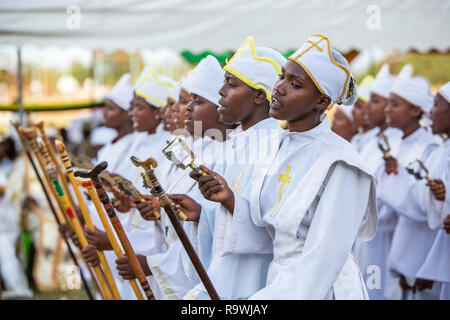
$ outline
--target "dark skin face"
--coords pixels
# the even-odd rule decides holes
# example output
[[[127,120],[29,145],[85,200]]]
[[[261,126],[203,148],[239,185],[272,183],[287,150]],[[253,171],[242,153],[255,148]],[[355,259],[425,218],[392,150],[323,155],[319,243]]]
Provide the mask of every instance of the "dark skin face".
[[[268,118],[268,102],[263,90],[255,90],[239,79],[230,73],[226,71],[224,84],[219,91],[221,98],[218,103],[222,106],[218,110],[220,121],[227,124],[235,124],[242,123],[243,130],[247,129],[263,119]]]
[[[222,137],[224,138],[225,130],[232,127],[223,123],[219,121],[219,115],[217,111],[218,106],[206,99],[196,94],[191,94],[191,99],[190,103],[186,106],[185,121],[185,127],[189,132],[190,134],[194,136],[194,121],[201,121],[202,125],[202,131],[201,133],[204,137],[205,132],[210,129],[219,129],[223,133]],[[220,138],[219,136],[214,138]]]
[[[385,120],[385,114],[384,110],[389,100],[375,93],[371,93],[371,97],[366,107],[366,119],[371,127],[380,127],[382,132],[387,126]]]
[[[188,91],[187,91],[183,88],[181,88],[178,101],[177,102],[173,104],[172,109],[173,123],[175,127],[173,130],[178,129],[184,128],[185,115],[186,109],[187,104],[190,102],[190,95]]]
[[[433,134],[442,134],[444,133],[450,136],[450,103],[446,101],[444,97],[439,93],[437,93],[434,100],[434,106],[430,113],[430,118],[432,121],[432,130]]]
[[[320,116],[331,102],[330,97],[321,94],[310,77],[301,66],[292,60],[288,60],[282,70],[280,77],[275,86],[272,96],[272,100],[270,104],[270,116],[279,120],[287,120],[289,131],[300,132],[307,131],[317,126],[320,122]]]
[[[366,111],[367,103],[360,99],[358,99],[354,105],[353,111],[352,112],[355,126],[358,128],[362,128],[363,132],[367,132],[366,131],[371,129],[372,128],[369,124],[366,117]]]
[[[176,101],[171,98],[168,98],[167,103],[168,104],[164,107],[162,115],[163,129],[167,131],[171,131],[172,125],[172,107],[175,103]]]
[[[350,141],[352,137],[356,134],[357,131],[352,120],[347,117],[344,112],[339,109],[337,109],[334,116],[331,130],[333,131],[337,134],[343,138],[348,141]]]
[[[127,111],[123,110],[112,101],[107,99],[105,103],[105,108],[103,109],[103,113],[105,121],[105,126],[109,128],[115,129],[118,133],[118,138],[119,138],[131,132],[132,130],[132,123]]]
[[[159,117],[160,109],[157,108],[148,103],[144,98],[137,95],[136,94],[132,101],[132,108],[130,113],[133,124],[134,129],[139,132],[155,133],[157,127],[160,123]]]
[[[411,104],[407,101],[399,96],[395,94],[391,93],[390,97],[387,104],[385,108],[385,112],[386,122],[388,126],[401,129],[404,133],[404,137],[408,136],[412,133],[419,128],[419,117],[422,111],[420,107],[415,106]]]

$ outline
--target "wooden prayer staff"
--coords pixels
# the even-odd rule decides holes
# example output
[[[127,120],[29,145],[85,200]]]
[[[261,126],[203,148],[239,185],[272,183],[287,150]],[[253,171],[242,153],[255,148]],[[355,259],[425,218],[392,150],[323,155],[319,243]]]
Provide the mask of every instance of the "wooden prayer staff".
[[[118,258],[124,257],[122,251],[110,225],[107,217],[103,210],[103,209],[97,194],[94,189],[93,185],[90,179],[79,178],[75,178],[82,187],[87,189],[89,195],[94,204],[95,207],[103,225],[108,238],[115,253]],[[135,280],[129,280],[129,281],[139,301],[140,300],[144,300],[140,290]]]
[[[48,203],[52,213],[59,227],[62,222],[56,213],[55,208],[51,200],[47,188],[49,187],[44,185],[44,182],[41,177],[39,173],[36,165],[32,157],[22,136],[19,131],[18,126],[19,128],[19,122],[12,122],[13,126],[15,127],[18,134],[24,151],[33,168],[34,171],[42,187]],[[81,270],[77,260],[67,239],[64,234],[63,236],[64,240],[68,249],[70,255],[75,265]],[[86,292],[90,300],[95,300],[90,290],[86,280],[84,276],[80,270],[81,279]]]
[[[86,238],[84,234],[83,228],[81,224],[76,215],[74,208],[69,203],[59,182],[58,177],[57,171],[54,164],[51,159],[47,150],[44,144],[40,142],[39,147],[45,159],[46,163],[45,169],[47,172],[50,179],[53,183],[56,191],[59,197],[60,202],[65,210],[72,226],[80,242],[81,247],[84,248],[89,245]],[[109,286],[101,268],[98,264],[97,266],[93,266],[94,271],[103,293],[108,301],[114,299]]]
[[[82,214],[87,226],[91,230],[95,230],[95,228],[90,215],[82,194],[79,188],[78,182],[75,177],[73,173],[73,168],[63,143],[57,140],[55,143],[61,159],[66,169],[67,174],[74,191],[81,210]],[[112,291],[113,295],[116,300],[121,300],[121,297],[113,276],[104,254],[102,250],[97,250],[98,255],[107,279]]]
[[[200,278],[212,300],[220,300],[219,296],[216,291],[209,277],[184,230],[181,224],[177,218],[177,215],[171,204],[171,202],[156,177],[153,168],[157,166],[157,163],[154,158],[149,158],[145,161],[143,161],[133,156],[130,159],[135,166],[144,168],[145,174],[143,177],[145,182],[143,186],[150,186],[157,195],[161,205],[165,210],[175,230]]]
[[[44,130],[44,125],[43,121],[40,122],[33,125],[40,131],[43,140],[45,144],[46,148],[49,153],[51,159],[55,165],[57,171],[60,178],[59,180],[62,184],[63,190],[69,201],[70,205],[74,208],[76,206],[69,187],[67,183],[66,178],[64,175],[64,173],[59,164],[60,164],[57,157],[55,153],[52,145]]]
[[[99,198],[103,205],[107,213],[125,252],[130,262],[131,266],[145,293],[148,300],[155,300],[155,298],[135,253],[128,239],[120,221],[117,216],[108,196],[98,175],[107,168],[107,162],[104,161],[97,165],[91,171],[83,170],[75,171],[74,175],[77,177],[90,178],[95,188]]]
[[[44,177],[47,184],[47,190],[50,190],[50,192],[57,203],[61,211],[56,211],[57,215],[61,224],[63,220],[64,220],[69,228],[73,231],[73,228],[58,196],[54,187],[52,187],[52,183],[48,175],[48,173],[45,169],[46,167],[38,149],[37,144],[35,140],[38,134],[36,128],[26,128],[20,127],[18,130],[20,134],[21,134],[27,139],[28,143],[31,148],[33,153],[37,159],[41,169]],[[104,300],[104,296],[91,269],[91,266],[85,261],[88,270],[91,276],[94,285]]]

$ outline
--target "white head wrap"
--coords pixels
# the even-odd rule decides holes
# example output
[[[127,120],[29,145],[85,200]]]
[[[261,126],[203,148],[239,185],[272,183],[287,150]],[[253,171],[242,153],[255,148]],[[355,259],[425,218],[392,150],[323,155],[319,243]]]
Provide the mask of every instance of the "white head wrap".
[[[133,98],[133,94],[134,88],[130,81],[131,76],[127,73],[122,76],[112,89],[106,96],[105,98],[109,99],[122,109],[126,111],[130,110],[130,103]]]
[[[391,88],[396,78],[394,75],[390,74],[390,71],[389,66],[386,62],[381,68],[377,74],[374,82],[371,89],[371,92],[379,95],[387,99],[389,98]]]
[[[219,100],[221,97],[218,92],[222,86],[224,81],[224,72],[220,64],[215,57],[209,55],[199,62],[199,63],[188,76],[183,83],[183,87],[190,92],[200,96],[219,106]]]
[[[235,53],[223,69],[232,74],[251,87],[258,90],[260,89],[264,90],[266,94],[266,98],[270,101],[272,92],[281,72],[281,68],[285,64],[286,60],[282,54],[273,49],[266,47],[255,47],[255,42],[252,36],[247,37],[242,45]]]
[[[432,108],[434,104],[434,99],[430,83],[424,78],[420,76],[416,76],[412,77],[412,65],[406,65],[402,69],[392,87],[391,92],[392,93],[396,94],[410,103],[421,108],[424,112],[428,113]]]
[[[353,120],[353,116],[352,112],[354,107],[354,105],[346,106],[339,105],[337,108],[343,112],[352,122]]]
[[[447,102],[450,103],[450,82],[447,82],[447,83],[440,87],[438,91],[438,93],[442,95]]]
[[[155,107],[160,108],[165,106],[167,102],[167,98],[171,89],[175,86],[176,82],[167,76],[158,73],[150,67],[146,67],[142,72],[138,78],[135,84],[135,94],[143,98],[150,104]]]
[[[174,86],[170,91],[168,97],[169,98],[174,99],[172,100],[178,101],[180,92],[183,82],[185,79],[184,75]]]
[[[351,105],[357,100],[357,95],[356,84],[350,70],[347,60],[338,52],[332,48],[329,39],[325,36],[321,34],[310,35],[308,39],[289,59],[298,63],[308,74],[320,92],[325,95],[331,97],[330,108],[335,103],[347,105]]]
[[[91,132],[90,136],[90,140],[91,144],[95,146],[98,145],[104,145],[112,141],[117,135],[117,134],[116,130],[102,126],[96,128]]]
[[[368,102],[370,99],[371,86],[373,85],[375,78],[371,75],[366,75],[358,86],[358,98],[365,102]]]

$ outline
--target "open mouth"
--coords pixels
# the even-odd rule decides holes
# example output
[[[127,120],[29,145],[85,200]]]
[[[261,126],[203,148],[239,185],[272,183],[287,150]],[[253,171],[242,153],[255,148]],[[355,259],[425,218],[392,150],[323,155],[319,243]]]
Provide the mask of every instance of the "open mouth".
[[[280,101],[274,96],[273,95],[270,103],[270,108],[274,109],[278,109],[282,107],[282,105]]]

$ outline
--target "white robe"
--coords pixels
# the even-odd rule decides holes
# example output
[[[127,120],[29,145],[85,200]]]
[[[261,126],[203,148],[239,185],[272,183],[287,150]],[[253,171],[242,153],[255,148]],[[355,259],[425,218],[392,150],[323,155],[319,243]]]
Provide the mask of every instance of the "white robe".
[[[15,207],[19,202],[15,199],[13,185],[18,182],[10,178],[12,175],[7,176],[2,167],[0,167],[0,186],[6,187],[5,194],[0,197],[0,271],[4,280],[10,297],[32,297],[32,293],[28,285],[24,270],[16,254],[16,244],[20,234],[19,217],[20,211],[18,212]],[[17,162],[24,163],[18,159],[11,164],[11,171],[23,169],[16,166]],[[18,183],[23,186],[22,180]]]
[[[375,183],[367,168],[363,165],[356,151],[349,143],[332,132],[326,117],[318,126],[306,132],[282,132],[276,150],[254,174],[250,202],[242,198],[236,201],[232,221],[227,227],[224,238],[224,256],[248,252],[270,252],[272,248],[268,243],[273,242],[273,259],[268,272],[266,286],[252,295],[249,299],[364,299],[368,297],[357,265],[351,254],[351,248],[357,236],[365,240],[372,238],[375,233],[377,221],[375,198]]]
[[[361,151],[368,143],[371,140],[377,135],[379,131],[379,127],[375,127],[365,132],[361,132],[356,134],[351,140],[351,144],[355,147],[358,152],[362,152]]]
[[[450,212],[450,140],[447,140],[442,147],[436,149],[438,152],[432,154],[430,158],[437,158],[438,161],[435,167],[431,167],[430,176],[431,179],[439,178],[443,181],[446,189],[446,196],[444,201],[438,201],[433,196],[428,193],[427,187],[424,187],[423,193],[429,197],[428,222],[430,227],[434,229],[439,228],[438,233],[428,254],[424,263],[421,267],[417,274],[418,278],[433,280],[435,282],[434,286],[441,286],[439,299],[444,300],[450,300],[450,235],[443,230],[442,225],[442,221]]]
[[[430,154],[438,145],[436,138],[424,129],[420,128],[403,140],[398,151],[397,160],[399,165],[398,174],[387,174],[383,165],[377,174],[377,191],[379,199],[394,210],[398,217],[398,221],[393,235],[391,247],[388,258],[388,266],[391,272],[395,275],[401,274],[405,276],[411,286],[419,269],[423,263],[437,233],[428,227],[426,215],[426,209],[419,205],[421,201],[410,192],[418,182],[412,175],[408,174],[405,168],[413,161],[418,159],[426,163]],[[389,298],[400,299],[398,283],[398,277],[394,281],[386,294]],[[416,293],[415,296],[425,295],[429,292]],[[408,292],[403,292],[403,297]]]
[[[223,238],[224,230],[231,218],[230,213],[224,214],[225,208],[218,206],[215,214],[213,258],[207,272],[221,299],[246,299],[265,285],[268,267],[272,258],[272,252],[248,252],[244,254],[223,256]],[[218,161],[224,162],[217,165],[216,170],[223,176],[234,193],[236,199],[242,198],[249,198],[252,181],[253,170],[257,169],[260,161],[267,158],[271,149],[262,147],[259,142],[273,136],[277,137],[281,130],[276,120],[269,118],[259,122],[250,128],[244,131],[240,125],[230,135],[230,139],[223,145],[224,150]],[[184,299],[210,299],[210,298],[201,282],[186,295]]]
[[[392,282],[392,276],[388,269],[387,262],[393,234],[398,219],[392,208],[377,198],[378,217],[379,217],[376,236],[370,241],[366,242],[356,241],[354,248],[355,256],[367,285],[367,289],[369,294],[370,299],[378,300],[386,298],[386,291]],[[368,130],[369,139],[367,140],[366,145],[362,146],[360,153],[363,159],[364,163],[368,165],[375,174],[384,163],[383,154],[378,145],[380,140],[378,127]],[[387,138],[391,147],[390,155],[396,156],[401,142],[402,131],[392,128],[387,128],[383,133]],[[377,281],[378,274],[382,278]]]
[[[148,256],[147,261],[155,280],[163,293],[163,295],[155,297],[158,299],[180,299],[195,285],[200,281],[196,271],[192,264],[169,219],[166,213],[162,209],[161,220],[166,234],[165,243],[168,248],[166,252],[154,255]],[[198,202],[203,200],[202,207],[202,212],[198,223],[186,221],[182,223],[186,233],[200,259],[203,266],[206,270],[211,259],[212,237],[212,231],[209,225],[209,221],[208,216],[212,215],[216,204],[212,203],[206,202],[196,187],[196,181],[189,177],[190,169],[182,170],[177,168],[173,173],[167,189],[163,186],[167,194],[186,194]],[[208,137],[192,141],[192,139],[184,139],[197,157],[195,161],[196,165],[204,164],[212,170],[216,169],[213,156],[216,145],[221,143],[213,141]]]

